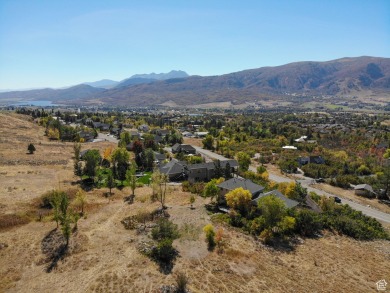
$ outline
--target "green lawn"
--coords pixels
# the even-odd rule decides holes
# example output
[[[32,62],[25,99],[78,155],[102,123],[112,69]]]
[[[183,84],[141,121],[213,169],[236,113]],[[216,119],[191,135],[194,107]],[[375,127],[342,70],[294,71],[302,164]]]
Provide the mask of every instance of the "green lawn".
[[[144,176],[141,177],[137,179],[137,182],[142,183],[146,185],[150,183],[150,179],[152,174],[152,172],[144,172]]]

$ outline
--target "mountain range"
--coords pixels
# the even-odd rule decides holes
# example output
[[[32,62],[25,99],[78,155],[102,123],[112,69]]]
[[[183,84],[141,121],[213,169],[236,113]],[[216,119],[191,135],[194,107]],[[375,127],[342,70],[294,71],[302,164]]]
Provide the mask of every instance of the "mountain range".
[[[340,96],[358,98],[363,96],[368,100],[382,94],[385,102],[390,96],[390,58],[365,57],[344,58],[330,61],[320,62],[309,61],[292,63],[280,66],[252,69],[216,76],[189,76],[183,71],[172,71],[166,74],[135,75],[118,83],[107,80],[75,86],[67,89],[57,90],[48,89],[19,92],[0,93],[0,100],[16,98],[23,99],[47,99],[58,102],[70,104],[92,104],[96,103],[123,106],[149,106],[167,104],[181,106],[228,102],[234,105],[272,99],[283,101],[299,96]],[[97,88],[92,86],[101,86],[110,87],[109,89]]]
[[[137,74],[130,77],[121,81],[117,81],[105,79],[99,81],[82,83],[93,87],[103,88],[107,89],[115,87],[124,87],[134,85],[136,84],[149,83],[159,80],[163,80],[175,78],[184,78],[190,76],[185,72],[180,70],[176,71],[177,70],[173,70],[167,73],[163,73],[155,74],[157,73],[143,74]]]

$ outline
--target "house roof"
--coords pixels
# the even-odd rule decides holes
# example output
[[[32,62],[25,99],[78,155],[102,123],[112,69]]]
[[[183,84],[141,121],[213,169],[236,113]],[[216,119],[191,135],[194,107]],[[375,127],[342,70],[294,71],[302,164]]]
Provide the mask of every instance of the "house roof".
[[[374,193],[374,192],[371,186],[367,184],[361,184],[357,185],[353,188],[356,190],[366,190],[372,193]]]
[[[187,167],[189,170],[202,169],[212,169],[214,168],[214,164],[212,163],[200,163],[196,164],[191,164],[187,165]]]
[[[193,146],[185,144],[181,144],[180,147],[181,150],[188,151],[196,151],[196,150]]]
[[[310,156],[309,159],[310,163],[323,164],[325,163],[325,160],[320,156]]]
[[[232,178],[230,179],[225,181],[219,184],[218,187],[223,189],[232,190],[241,187],[245,189],[250,191],[252,195],[265,189],[264,188],[264,187],[260,185],[254,183],[250,180],[249,179],[237,178]]]
[[[179,150],[177,149],[181,146],[179,145],[181,144],[177,143],[172,146],[172,151],[174,151]]]
[[[159,135],[164,136],[168,134],[169,134],[170,131],[167,129],[159,129],[157,132]]]
[[[160,161],[164,161],[166,158],[165,154],[157,153],[159,152],[154,152],[155,158],[155,159]]]
[[[184,168],[185,164],[182,162],[178,162],[180,161],[174,159],[172,160],[160,168],[160,172],[164,173],[165,174],[170,175],[182,173],[184,172]]]
[[[286,149],[297,150],[297,147],[293,146],[283,146],[282,149]]]
[[[277,190],[274,190],[263,194],[260,194],[256,199],[252,200],[252,203],[257,204],[260,198],[261,198],[272,195],[280,199],[285,203],[288,208],[292,208],[298,205],[300,203],[296,201],[288,198],[283,195],[282,193]]]
[[[163,141],[163,137],[159,135],[155,135],[154,137],[154,141],[157,143],[159,143]]]
[[[227,159],[229,160],[221,160],[220,162],[221,168],[225,168],[227,164],[228,162],[231,168],[238,167],[239,165],[237,160],[231,159]]]

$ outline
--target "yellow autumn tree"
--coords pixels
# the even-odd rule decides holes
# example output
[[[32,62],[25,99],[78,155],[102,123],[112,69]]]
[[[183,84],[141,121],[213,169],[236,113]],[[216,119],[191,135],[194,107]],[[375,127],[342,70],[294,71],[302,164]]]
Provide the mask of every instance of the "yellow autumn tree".
[[[289,183],[285,182],[282,182],[278,184],[278,189],[277,187],[278,191],[279,191],[283,194],[285,194],[288,187]]]
[[[238,211],[242,213],[246,213],[250,206],[251,198],[252,200],[252,195],[249,190],[247,190],[241,187],[239,187],[229,192],[225,195],[226,201],[229,207]]]
[[[112,147],[109,147],[105,149],[103,153],[103,159],[105,159],[109,161],[111,161],[111,156],[113,149]]]
[[[60,138],[60,134],[58,129],[56,128],[48,128],[47,133],[48,138],[54,140],[58,140]]]

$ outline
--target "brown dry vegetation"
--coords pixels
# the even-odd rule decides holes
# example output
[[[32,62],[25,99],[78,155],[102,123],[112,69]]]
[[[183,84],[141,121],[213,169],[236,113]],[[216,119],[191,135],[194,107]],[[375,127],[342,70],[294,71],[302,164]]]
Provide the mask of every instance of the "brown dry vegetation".
[[[1,132],[0,151],[0,187],[11,186],[11,192],[6,187],[0,192],[1,199],[0,215],[30,212],[30,222],[0,231],[0,242],[7,246],[0,245],[0,292],[156,292],[160,286],[174,283],[174,273],[183,272],[188,275],[190,292],[375,292],[375,282],[381,279],[390,280],[390,245],[387,241],[360,242],[327,232],[321,239],[305,239],[291,252],[276,251],[262,245],[251,237],[228,227],[224,227],[228,246],[224,253],[209,252],[201,229],[210,219],[204,208],[205,199],[197,197],[193,210],[189,208],[189,194],[181,191],[180,187],[171,187],[167,201],[168,210],[171,220],[179,225],[183,237],[173,242],[179,253],[174,265],[173,274],[166,275],[160,272],[158,266],[152,261],[138,252],[135,245],[141,237],[133,230],[125,230],[120,221],[143,210],[153,211],[159,204],[150,202],[151,189],[147,187],[136,189],[135,204],[127,205],[122,199],[131,192],[126,188],[121,191],[114,189],[115,194],[109,199],[104,197],[105,189],[87,192],[88,203],[85,218],[80,219],[78,231],[71,237],[71,250],[50,274],[46,272],[48,261],[43,248],[43,242],[56,226],[47,216],[41,223],[32,212],[36,209],[36,198],[46,191],[59,186],[65,190],[78,188],[71,183],[77,180],[72,171],[72,145],[46,141],[43,130],[23,117],[0,113]],[[27,145],[31,138],[38,149],[34,155],[26,155]],[[104,149],[106,145],[98,143],[92,146]],[[19,162],[8,166],[9,161]],[[82,149],[93,145],[85,144]],[[64,165],[59,160],[67,160]]]

